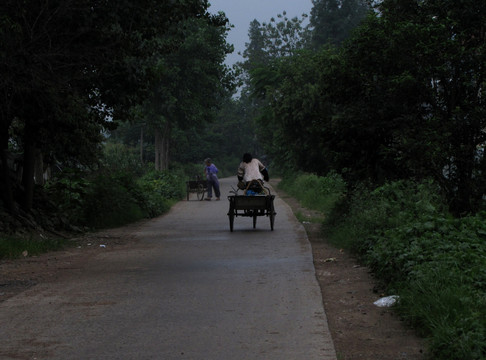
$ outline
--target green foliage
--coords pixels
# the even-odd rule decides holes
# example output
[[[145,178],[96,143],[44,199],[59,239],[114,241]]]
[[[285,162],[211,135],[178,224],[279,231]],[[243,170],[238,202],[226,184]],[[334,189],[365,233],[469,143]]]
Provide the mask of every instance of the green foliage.
[[[486,323],[484,315],[486,311],[486,302],[484,294],[484,271],[482,277],[483,289],[478,292],[471,284],[471,280],[468,275],[461,274],[457,271],[449,269],[446,264],[435,262],[429,266],[418,266],[416,271],[421,277],[412,280],[407,285],[399,289],[400,301],[397,309],[403,318],[416,328],[418,332],[429,339],[429,351],[435,359],[484,359],[486,352],[485,336],[486,332]],[[448,256],[452,258],[459,253],[452,253]],[[472,251],[466,253],[471,256]]]
[[[222,108],[213,122],[184,130],[178,129],[174,129],[173,134],[173,141],[174,145],[171,149],[171,155],[172,161],[181,164],[202,163],[204,159],[208,157],[213,159],[220,170],[228,169],[224,164],[233,162],[230,172],[224,170],[224,176],[233,175],[235,172],[243,153],[248,152],[255,153],[256,142],[254,136],[253,123],[246,111],[244,99],[226,99],[222,104]],[[187,174],[192,177],[197,174],[201,174],[202,164],[197,172]],[[234,164],[235,160],[238,164]]]
[[[331,241],[345,245],[353,251],[362,255],[372,248],[374,243],[374,236],[382,234],[388,230],[417,218],[444,211],[444,204],[442,198],[438,195],[437,186],[430,182],[425,182],[421,184],[405,181],[397,181],[372,190],[362,185],[347,193],[347,195],[329,216],[326,226],[329,228]]]
[[[298,50],[304,49],[307,46],[309,35],[308,29],[302,25],[307,20],[307,14],[303,14],[301,18],[295,17],[289,19],[284,11],[283,14],[278,14],[276,18],[271,17],[270,21],[263,23],[260,30],[263,38],[263,49],[266,53],[269,59],[276,59],[292,55]]]
[[[295,52],[290,56],[270,57],[263,63],[252,63],[250,91],[255,97],[258,111],[256,117],[259,138],[280,167],[286,169],[302,170],[320,175],[332,170],[342,174],[348,184],[356,184],[370,181],[375,186],[399,179],[419,179],[432,178],[441,188],[454,215],[460,216],[480,210],[486,190],[486,178],[482,175],[486,169],[483,147],[486,140],[486,109],[482,104],[484,88],[484,62],[486,50],[481,24],[486,16],[486,6],[483,2],[442,0],[418,2],[386,0],[375,3],[379,11],[370,14],[339,48],[325,47],[316,52]],[[339,21],[338,11],[344,10],[344,1],[314,1],[314,16],[321,10],[330,15],[326,22]]]
[[[177,173],[170,171],[160,171],[152,170],[141,177],[138,181],[140,187],[144,195],[143,207],[147,211],[149,216],[154,217],[169,210],[171,205],[174,200],[180,200],[185,194],[185,176],[181,173]]]
[[[304,207],[322,212],[325,215],[330,214],[334,207],[341,199],[344,195],[346,190],[346,185],[341,176],[333,172],[324,177],[311,174],[300,174],[294,177],[286,177],[278,186],[291,195],[299,199]]]
[[[140,189],[136,185],[135,180],[131,174],[119,172],[102,172],[94,175],[90,180],[90,185],[84,194],[82,206],[83,210],[82,225],[96,228],[111,227],[115,227],[142,219],[145,215],[139,205],[143,200]]]
[[[0,260],[5,259],[12,259],[21,257],[26,251],[28,256],[37,255],[50,251],[54,251],[62,249],[66,243],[65,239],[42,237],[37,238],[29,237],[31,238],[17,237],[7,237],[2,235],[0,238]]]
[[[307,14],[303,14],[301,18],[295,17],[289,19],[284,11],[283,14],[278,14],[276,18],[272,18],[267,22],[261,23],[254,19],[250,24],[249,33],[250,42],[246,46],[243,56],[246,60],[243,63],[239,64],[247,74],[260,67],[268,66],[273,60],[292,55],[297,51],[306,48],[307,43],[310,35],[308,29],[303,25],[307,18]]]
[[[323,49],[318,53],[303,51],[292,57],[276,60],[272,63],[272,67],[252,72],[252,83],[254,91],[267,105],[257,120],[258,124],[259,135],[265,150],[275,161],[279,168],[286,170],[298,170],[316,173],[320,175],[325,174],[335,166],[334,156],[327,141],[333,141],[335,135],[332,118],[333,105],[330,98],[323,96],[322,84],[331,83],[339,72],[336,68],[341,64],[336,52],[331,49]],[[316,69],[320,69],[320,77],[316,75]]]
[[[313,6],[311,10],[310,23],[312,30],[312,43],[315,48],[327,44],[339,45],[346,40],[354,28],[356,28],[365,17],[369,9],[367,1],[359,0],[312,0]]]
[[[140,150],[133,147],[126,146],[120,143],[108,141],[105,145],[103,149],[103,158],[102,160],[103,166],[115,171],[123,171],[132,172],[135,174],[142,174],[144,170],[144,166],[141,162],[140,155]]]
[[[179,80],[192,87],[180,88],[166,97],[158,97],[158,102],[167,107],[177,105],[179,118],[187,112],[190,121],[200,121],[199,116],[208,114],[219,100],[200,90],[209,83],[215,88],[230,86],[231,78],[225,71],[223,64],[224,56],[232,48],[224,42],[227,21],[223,15],[207,14],[208,2],[199,0],[170,1],[130,0],[95,2],[89,0],[42,2],[28,2],[5,0],[0,4],[0,69],[1,110],[0,133],[0,182],[5,191],[0,194],[10,212],[16,209],[15,201],[20,202],[28,211],[32,205],[34,167],[41,157],[34,159],[34,153],[40,154],[45,164],[61,164],[68,167],[91,166],[99,159],[104,130],[113,129],[118,121],[133,120],[135,104],[141,104],[161,83],[168,88]],[[8,177],[10,170],[7,149],[13,141],[23,156],[23,193],[13,191],[16,186]],[[165,61],[176,53],[184,57],[185,63]],[[20,132],[14,134],[11,130],[14,121],[21,123]],[[187,65],[180,78],[168,77],[179,72],[182,65]],[[202,44],[206,45],[203,51],[199,51]],[[190,104],[201,104],[195,108]]]
[[[157,169],[166,169],[169,165],[169,152],[173,150],[169,143],[177,139],[173,137],[182,131],[192,132],[196,129],[204,130],[206,123],[214,120],[217,111],[234,89],[232,72],[224,63],[225,56],[232,51],[232,47],[226,43],[225,38],[229,29],[226,18],[220,14],[209,20],[205,18],[192,18],[185,20],[183,26],[186,37],[184,42],[174,51],[159,58],[156,68],[156,81],[148,96],[139,108],[139,116],[141,121],[147,124],[152,128],[155,135],[155,148],[162,156],[156,158],[155,165]]]
[[[155,217],[169,210],[174,201],[180,200],[185,194],[185,181],[186,177],[181,169],[175,169],[163,172],[155,171],[152,164],[147,165],[148,171],[137,165],[129,148],[114,144],[106,153],[105,166],[111,163],[111,167],[105,167],[93,172],[67,169],[57,174],[57,176],[47,184],[46,191],[50,199],[55,203],[58,210],[74,225],[101,228],[119,226],[148,217]]]
[[[402,315],[430,339],[432,352],[437,359],[482,359],[486,354],[486,343],[484,335],[486,331],[485,310],[486,274],[485,213],[476,216],[459,219],[448,219],[438,215],[419,218],[412,222],[405,223],[387,231],[381,236],[376,236],[373,246],[366,256],[366,261],[380,278],[385,280],[391,288],[396,288],[402,298],[400,306]]]
[[[335,209],[326,222],[327,234],[336,245],[348,247],[369,267],[390,293],[399,295],[400,299],[397,309],[401,315],[429,340],[429,352],[433,359],[483,359],[486,354],[485,332],[486,290],[486,213],[457,219],[447,214],[447,205],[438,194],[437,186],[430,182],[418,183],[399,181],[384,185],[371,191],[365,188],[357,188]]]
[[[58,173],[45,185],[44,191],[49,198],[56,206],[60,213],[65,214],[70,221],[74,223],[79,223],[79,219],[83,218],[83,211],[84,197],[90,185],[90,183],[84,172],[78,169],[72,169],[68,168]]]

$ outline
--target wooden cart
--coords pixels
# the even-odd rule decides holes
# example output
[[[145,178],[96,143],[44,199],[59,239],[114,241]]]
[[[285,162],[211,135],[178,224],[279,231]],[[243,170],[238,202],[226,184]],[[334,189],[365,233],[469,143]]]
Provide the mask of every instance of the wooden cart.
[[[196,180],[187,181],[186,184],[186,191],[187,199],[189,202],[190,194],[191,193],[196,193],[197,195],[197,199],[201,201],[202,199],[203,201],[206,192],[208,188],[208,184],[207,180],[201,180],[200,177],[196,177]]]
[[[271,230],[274,231],[274,223],[276,214],[274,206],[274,201],[275,195],[271,194],[269,189],[265,188],[264,194],[252,195],[238,195],[238,190],[234,191],[235,195],[227,196],[230,204],[228,214],[231,233],[233,230],[234,218],[238,216],[249,217],[253,218],[253,228],[256,228],[257,217],[261,216],[265,216],[269,217]]]

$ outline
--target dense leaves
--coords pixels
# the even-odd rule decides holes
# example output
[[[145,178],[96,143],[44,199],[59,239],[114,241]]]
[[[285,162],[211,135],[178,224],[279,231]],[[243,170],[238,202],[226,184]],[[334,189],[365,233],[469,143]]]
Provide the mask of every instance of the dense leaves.
[[[310,24],[313,28],[312,35],[312,45],[316,48],[326,44],[340,45],[360,23],[366,15],[369,9],[366,1],[360,0],[312,0],[313,6],[310,18]]]
[[[485,140],[486,110],[484,103],[484,81],[486,57],[484,22],[486,15],[486,4],[471,1],[461,2],[444,0],[416,1],[389,1],[378,2],[376,11],[371,13],[339,48],[327,45],[314,52],[300,52],[272,57],[267,63],[254,67],[250,73],[250,89],[258,99],[260,114],[258,122],[267,152],[272,154],[282,167],[291,167],[321,174],[333,169],[344,175],[350,185],[366,180],[379,185],[388,180],[433,178],[447,196],[451,208],[457,215],[479,210],[485,189],[483,145]],[[332,18],[332,9],[341,9],[336,1],[314,2],[313,14],[325,12]],[[314,36],[320,35],[319,27],[312,30]]]
[[[186,35],[186,39],[177,50],[160,58],[157,63],[157,79],[140,109],[138,122],[146,123],[153,129],[155,136],[155,164],[157,169],[167,169],[169,165],[169,157],[174,138],[173,131],[183,131],[196,127],[202,127],[214,119],[223,100],[230,95],[233,87],[233,76],[228,67],[223,64],[226,54],[232,51],[232,47],[226,43],[225,38],[229,29],[226,18],[221,13],[212,17],[209,22],[205,19],[188,19],[183,24]]]
[[[117,122],[130,119],[140,114],[138,105],[153,94],[155,88],[169,88],[182,79],[188,84],[220,84],[224,73],[212,70],[220,68],[225,54],[229,49],[225,47],[224,39],[226,24],[224,15],[210,16],[207,12],[208,2],[203,0],[174,1],[132,0],[112,1],[79,0],[57,1],[35,0],[16,1],[6,0],[0,6],[0,139],[2,202],[11,213],[17,211],[17,202],[27,209],[32,207],[34,183],[42,184],[43,173],[48,167],[89,166],[95,165],[101,151],[102,131],[113,128]],[[178,106],[197,103],[200,108],[206,106],[208,98],[195,87],[172,93],[169,98],[162,99],[165,106],[171,106],[175,99],[183,98],[184,102]],[[187,67],[181,77],[171,78],[168,74],[178,73],[175,60],[167,61],[175,53],[187,60]],[[189,121],[193,121],[202,111],[191,111]],[[199,51],[199,42],[208,44],[205,49],[214,53]],[[207,64],[213,64],[213,68],[201,66],[201,60],[207,58]],[[14,170],[22,174],[22,180],[13,176]],[[198,62],[191,56],[192,52],[199,52]],[[200,81],[191,81],[195,76],[196,72]]]

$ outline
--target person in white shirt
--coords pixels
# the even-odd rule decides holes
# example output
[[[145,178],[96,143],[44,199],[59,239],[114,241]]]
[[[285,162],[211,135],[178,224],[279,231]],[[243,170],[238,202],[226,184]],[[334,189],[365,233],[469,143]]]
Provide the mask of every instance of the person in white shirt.
[[[243,156],[243,161],[241,162],[237,171],[237,177],[239,181],[238,187],[241,189],[247,188],[248,183],[254,180],[263,181],[261,180],[269,181],[269,177],[268,172],[265,166],[257,159],[252,157],[252,155],[246,152]]]

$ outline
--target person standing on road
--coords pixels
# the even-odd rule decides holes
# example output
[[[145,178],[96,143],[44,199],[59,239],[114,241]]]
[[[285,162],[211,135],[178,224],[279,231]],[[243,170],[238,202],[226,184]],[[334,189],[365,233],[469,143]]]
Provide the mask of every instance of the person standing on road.
[[[216,200],[220,200],[220,192],[219,181],[217,175],[218,171],[217,167],[213,164],[211,159],[206,157],[205,162],[205,170],[204,170],[208,184],[208,195],[206,199],[204,200],[211,201],[212,197],[212,193],[213,189],[216,197]]]

